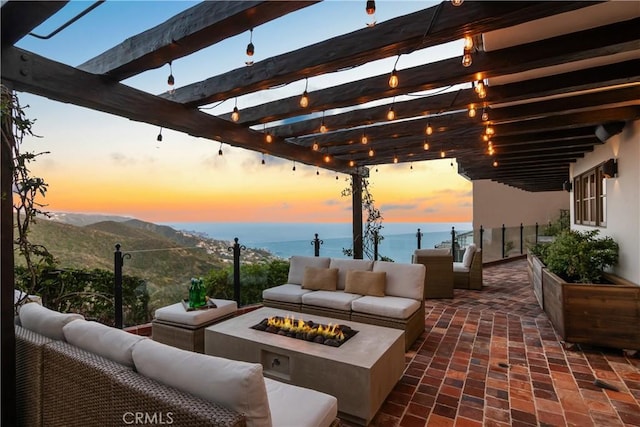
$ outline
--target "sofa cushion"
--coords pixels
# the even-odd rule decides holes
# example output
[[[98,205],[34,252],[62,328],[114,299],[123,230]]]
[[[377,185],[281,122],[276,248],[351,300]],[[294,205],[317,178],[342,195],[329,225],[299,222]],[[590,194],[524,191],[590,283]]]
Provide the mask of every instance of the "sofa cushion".
[[[351,270],[364,271],[372,271],[373,265],[373,261],[369,260],[354,259],[342,258],[332,258],[330,262],[330,268],[339,268],[338,278],[338,282],[337,289],[341,290],[345,290],[346,279],[346,275],[347,271]]]
[[[310,293],[309,293],[302,296],[302,303],[305,305],[322,307],[351,312],[351,302],[362,297],[362,295],[349,293],[342,291],[315,291]]]
[[[381,297],[385,297],[386,273],[384,272],[363,271],[347,270],[345,292],[356,294],[367,295]]]
[[[305,269],[302,285],[302,289],[335,291],[337,287],[338,275],[338,268],[329,268],[306,266]]]
[[[142,340],[133,349],[133,358],[137,371],[143,375],[206,400],[217,402],[247,416],[247,427],[272,426],[268,399],[261,365],[211,356],[179,349],[150,340]]]
[[[285,284],[266,289],[262,293],[263,300],[268,300],[285,302],[298,304],[302,304],[302,296],[313,291],[305,289],[302,289],[301,285],[295,284]]]
[[[421,302],[410,298],[387,296],[383,298],[369,296],[365,296],[352,302],[352,310],[355,312],[364,313],[384,317],[400,319],[407,319],[420,308]]]
[[[141,340],[147,339],[146,337],[135,335],[116,328],[110,327],[94,321],[76,321],[67,323],[63,328],[64,338],[68,343],[126,366],[133,368],[134,366],[132,355],[133,347]]]
[[[386,272],[386,283],[385,294],[392,296],[411,298],[422,301],[423,297],[424,281],[426,270],[425,266],[421,264],[396,263],[384,261],[374,261],[373,272]]]
[[[183,303],[181,302],[157,309],[155,312],[155,319],[186,325],[197,326],[212,322],[217,319],[237,312],[237,302],[228,300],[216,299],[212,299],[217,308],[212,308],[189,311],[185,310]]]
[[[265,383],[274,426],[309,427],[329,427],[337,416],[337,399],[331,395],[265,378]]]
[[[64,340],[63,327],[68,323],[78,319],[85,320],[82,315],[75,313],[61,313],[47,308],[37,303],[29,303],[22,306],[20,310],[19,316],[22,327],[38,333],[54,340]]]
[[[463,257],[462,262],[462,264],[469,269],[473,260],[473,257],[476,251],[476,245],[473,243],[466,247]]]
[[[454,272],[463,273],[468,273],[470,270],[470,268],[465,266],[462,262],[454,262],[453,265],[453,270]]]
[[[433,249],[417,249],[414,251],[414,255],[419,256],[444,256],[451,255],[450,249],[448,248],[435,248]]]
[[[328,268],[330,263],[330,258],[326,257],[317,257],[295,256],[290,257],[290,265],[288,279],[287,283],[301,285],[303,281],[305,268],[307,266]]]

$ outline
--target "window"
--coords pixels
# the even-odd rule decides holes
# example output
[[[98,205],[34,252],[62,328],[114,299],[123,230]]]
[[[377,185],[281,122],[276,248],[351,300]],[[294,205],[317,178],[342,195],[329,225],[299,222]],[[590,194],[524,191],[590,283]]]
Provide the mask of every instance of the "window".
[[[577,224],[606,227],[606,183],[602,169],[602,165],[600,165],[574,178],[574,222]]]

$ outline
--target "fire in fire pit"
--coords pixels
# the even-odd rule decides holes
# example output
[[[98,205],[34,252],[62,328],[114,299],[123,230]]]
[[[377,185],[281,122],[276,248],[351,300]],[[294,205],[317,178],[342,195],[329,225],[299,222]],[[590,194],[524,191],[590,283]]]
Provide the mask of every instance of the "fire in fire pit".
[[[328,325],[318,324],[311,321],[297,320],[289,316],[284,317],[277,316],[263,319],[259,324],[252,326],[253,329],[264,331],[303,340],[336,347],[340,346],[358,332],[350,328],[349,326],[329,323]]]

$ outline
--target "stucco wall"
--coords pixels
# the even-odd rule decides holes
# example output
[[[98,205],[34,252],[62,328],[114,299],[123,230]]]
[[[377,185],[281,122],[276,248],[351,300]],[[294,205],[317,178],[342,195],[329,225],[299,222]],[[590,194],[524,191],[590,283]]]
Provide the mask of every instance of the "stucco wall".
[[[478,229],[481,225],[485,228],[500,228],[503,224],[507,227],[519,226],[522,222],[525,225],[534,225],[537,221],[541,226],[558,218],[561,209],[569,209],[570,201],[569,193],[564,191],[544,192],[528,192],[488,180],[473,181],[473,229]]]
[[[602,235],[610,236],[617,241],[620,247],[620,255],[619,264],[613,269],[613,273],[640,285],[640,120],[627,123],[621,134],[612,137],[604,144],[596,147],[594,151],[586,154],[584,158],[575,163],[570,170],[571,177],[582,173],[611,158],[618,158],[618,177],[606,179],[607,191],[607,227],[597,227]],[[571,228],[579,230],[590,230],[594,227],[573,224],[574,218],[573,206],[571,206]]]

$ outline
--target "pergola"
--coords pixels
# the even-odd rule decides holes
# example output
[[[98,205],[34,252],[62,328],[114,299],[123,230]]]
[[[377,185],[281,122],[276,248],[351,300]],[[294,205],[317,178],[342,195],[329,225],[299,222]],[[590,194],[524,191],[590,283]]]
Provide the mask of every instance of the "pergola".
[[[64,64],[15,47],[15,43],[66,5],[64,1],[6,1],[1,6],[2,83],[15,90],[30,93],[310,165],[350,174],[356,178],[367,175],[369,166],[455,157],[459,173],[471,180],[488,179],[528,191],[558,191],[569,178],[569,166],[621,127],[620,123],[640,117],[640,5],[635,2],[540,1],[456,1],[438,5],[289,52],[174,89],[174,93],[151,94],[123,84],[123,80],[158,67],[307,7],[313,7],[317,1],[212,1],[200,3],[157,26],[128,39],[81,65]],[[472,41],[470,66],[463,66],[463,50],[460,56],[398,70],[398,86],[389,85],[391,71],[308,93],[309,105],[301,108],[299,95],[242,109],[239,120],[233,121],[230,113],[216,116],[201,110],[203,106],[297,81],[467,38]],[[4,262],[11,250],[11,207],[4,203],[2,221],[3,240],[2,295],[4,317],[12,266]],[[354,179],[354,231],[362,226],[359,179]],[[11,161],[3,151],[3,172]],[[418,93],[425,95],[403,100],[403,95]],[[3,191],[10,191],[10,183],[3,182]],[[6,321],[3,316],[3,353]],[[390,120],[387,116],[391,108],[396,116]],[[320,130],[323,124],[330,130],[325,133]]]

